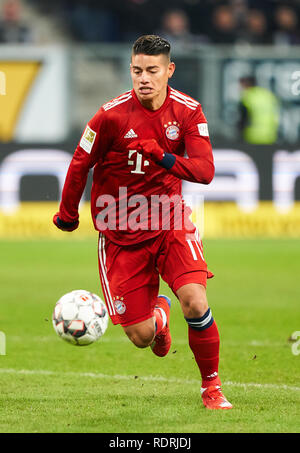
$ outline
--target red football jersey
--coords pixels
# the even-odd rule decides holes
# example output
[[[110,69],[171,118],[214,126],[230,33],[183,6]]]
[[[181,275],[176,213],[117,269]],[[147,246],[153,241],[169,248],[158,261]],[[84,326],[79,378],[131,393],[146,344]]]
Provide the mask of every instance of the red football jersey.
[[[142,105],[133,90],[127,92],[102,106],[92,119],[88,123],[75,152],[68,171],[62,195],[60,214],[62,220],[70,222],[78,219],[78,207],[86,182],[89,169],[94,167],[91,201],[92,218],[96,229],[105,233],[113,242],[123,245],[137,243],[158,235],[163,227],[161,218],[158,224],[150,224],[153,213],[150,208],[145,214],[145,201],[149,202],[148,209],[155,197],[166,196],[165,201],[173,197],[175,201],[171,209],[171,218],[176,203],[182,203],[181,190],[181,180],[208,184],[214,176],[214,166],[212,150],[208,132],[207,123],[200,104],[190,97],[168,86],[167,96],[162,106],[157,111],[151,111]],[[168,169],[144,157],[135,150],[130,148],[130,143],[139,139],[155,139],[164,151],[175,156],[175,163]],[[138,229],[131,227],[130,220],[141,220],[131,224],[140,225]]]

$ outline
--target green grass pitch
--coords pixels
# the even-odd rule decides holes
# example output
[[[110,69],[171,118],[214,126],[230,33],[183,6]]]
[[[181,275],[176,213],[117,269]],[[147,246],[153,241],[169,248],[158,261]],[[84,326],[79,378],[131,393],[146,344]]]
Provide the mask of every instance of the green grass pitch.
[[[162,282],[160,292],[172,296],[171,319],[172,346],[167,358],[155,357],[149,348],[142,350],[135,348],[125,336],[121,328],[110,323],[107,332],[99,342],[86,347],[76,347],[62,341],[54,332],[51,320],[54,305],[61,295],[74,289],[86,289],[101,295],[97,264],[97,239],[73,241],[70,234],[62,240],[37,241],[1,241],[1,284],[0,329],[6,335],[6,355],[0,355],[0,432],[87,432],[110,433],[231,433],[273,432],[278,433],[299,432],[300,378],[300,346],[288,340],[294,331],[300,331],[300,240],[204,240],[207,263],[216,276],[208,284],[208,300],[221,335],[220,374],[225,394],[235,407],[230,411],[209,411],[204,408],[201,401],[199,372],[187,343],[187,327],[182,315],[179,304],[167,286]]]

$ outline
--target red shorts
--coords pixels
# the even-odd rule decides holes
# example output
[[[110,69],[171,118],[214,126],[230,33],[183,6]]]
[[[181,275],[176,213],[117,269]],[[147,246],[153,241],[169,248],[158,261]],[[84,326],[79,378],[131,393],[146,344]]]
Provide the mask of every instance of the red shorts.
[[[174,293],[182,286],[189,283],[199,283],[206,287],[206,279],[214,276],[207,269],[207,265],[204,259],[202,242],[199,237],[198,232],[188,234],[182,230],[169,230],[162,232],[157,236],[141,243],[128,246],[122,246],[112,242],[103,233],[99,233],[99,272],[103,293],[110,317],[113,323],[126,326],[138,323],[152,317],[159,289],[160,277],[167,283]]]

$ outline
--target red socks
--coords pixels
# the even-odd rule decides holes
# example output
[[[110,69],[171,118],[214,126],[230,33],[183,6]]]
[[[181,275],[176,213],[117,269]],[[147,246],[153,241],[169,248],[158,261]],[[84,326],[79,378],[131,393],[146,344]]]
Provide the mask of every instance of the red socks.
[[[158,335],[162,330],[165,326],[167,322],[167,318],[165,313],[162,308],[155,307],[154,311],[155,323],[156,328],[155,333],[155,335]]]
[[[208,314],[206,314],[198,320],[194,319],[186,319],[189,325],[188,329],[189,335],[189,345],[194,354],[197,363],[202,377],[202,387],[205,388],[214,385],[222,385],[218,376],[219,352],[219,346],[220,342],[219,338],[219,334],[216,323],[210,315],[211,321],[208,327],[204,326],[196,329],[196,322],[201,323],[203,319]],[[192,323],[194,327],[190,327]],[[210,308],[208,313],[210,314]]]
[[[221,382],[218,375],[219,355],[219,350],[220,340],[217,326],[212,316],[210,308],[207,311],[201,318],[185,318],[188,324],[189,341],[189,345],[194,355],[202,377],[202,388],[206,388],[210,386],[221,385]],[[154,310],[154,314],[156,327],[156,336],[160,333],[167,323],[167,317],[165,311],[156,306]]]

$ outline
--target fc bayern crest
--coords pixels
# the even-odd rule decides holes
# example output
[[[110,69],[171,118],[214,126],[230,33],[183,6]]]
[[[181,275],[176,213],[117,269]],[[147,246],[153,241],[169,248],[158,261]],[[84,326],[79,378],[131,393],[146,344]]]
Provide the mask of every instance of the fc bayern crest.
[[[116,311],[119,315],[120,315],[124,314],[126,310],[126,306],[124,302],[123,301],[123,297],[117,297],[119,296],[112,298],[114,299],[114,303]]]
[[[169,123],[165,125],[166,130],[166,134],[167,138],[171,140],[175,140],[179,138],[180,131],[178,126],[179,126],[177,122],[172,122],[174,123],[169,122]]]

